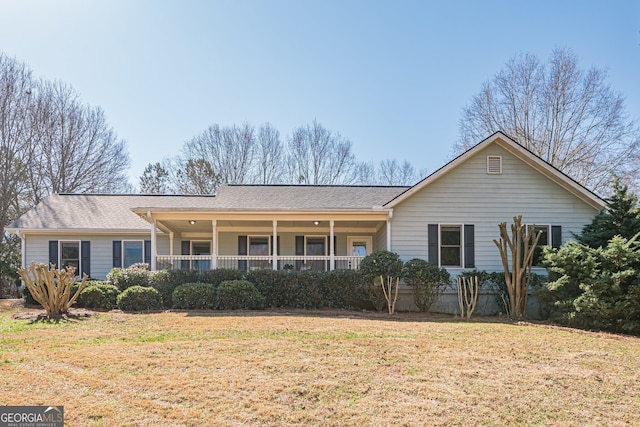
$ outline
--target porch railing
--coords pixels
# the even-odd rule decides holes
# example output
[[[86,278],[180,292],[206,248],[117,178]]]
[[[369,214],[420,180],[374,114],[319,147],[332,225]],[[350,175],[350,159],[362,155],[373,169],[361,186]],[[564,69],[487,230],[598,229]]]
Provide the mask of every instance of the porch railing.
[[[213,255],[157,255],[156,260],[156,269],[193,269],[201,271],[210,269],[213,264]],[[273,269],[273,256],[251,256],[235,255],[233,256],[217,256],[215,265],[219,268],[248,271],[264,269]],[[326,271],[330,270],[330,256],[277,256],[277,270],[311,270]],[[351,269],[358,269],[363,256],[334,256],[334,269],[338,270]]]

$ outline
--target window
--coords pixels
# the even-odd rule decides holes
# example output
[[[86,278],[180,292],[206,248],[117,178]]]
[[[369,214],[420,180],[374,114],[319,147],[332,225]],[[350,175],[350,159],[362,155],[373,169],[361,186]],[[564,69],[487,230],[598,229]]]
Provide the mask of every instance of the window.
[[[327,255],[326,244],[326,237],[322,236],[305,236],[305,256],[323,256],[323,257]],[[307,260],[306,263],[307,268],[310,269],[320,271],[327,271],[327,265],[326,260]]]
[[[59,241],[59,251],[60,257],[58,265],[62,268],[71,267],[75,268],[76,274],[79,274],[80,270],[80,241]]]
[[[138,263],[143,263],[144,259],[143,248],[143,241],[123,241],[122,250],[123,254],[123,263],[122,267],[126,268]]]
[[[270,236],[249,236],[249,255],[266,256],[270,255]]]
[[[462,227],[458,225],[444,225],[440,227],[440,265],[448,267],[462,267],[462,242],[461,231]]]
[[[271,254],[270,247],[270,236],[249,236],[248,238],[249,242],[248,253],[251,256],[256,256],[267,257]],[[271,268],[270,260],[264,259],[258,260],[249,260],[249,270],[267,269]]]
[[[550,236],[549,229],[549,225],[534,225],[530,227],[534,228],[533,229],[534,237],[539,231],[541,234],[536,247],[534,250],[532,266],[541,266],[542,256],[542,247],[550,244],[549,237]],[[529,230],[529,227],[526,228]]]

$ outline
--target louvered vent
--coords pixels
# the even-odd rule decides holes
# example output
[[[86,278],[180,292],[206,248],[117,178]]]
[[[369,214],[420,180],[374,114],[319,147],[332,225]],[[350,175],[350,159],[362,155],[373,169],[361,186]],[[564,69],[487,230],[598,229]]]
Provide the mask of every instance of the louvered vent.
[[[487,156],[487,174],[502,174],[502,157],[500,156]]]

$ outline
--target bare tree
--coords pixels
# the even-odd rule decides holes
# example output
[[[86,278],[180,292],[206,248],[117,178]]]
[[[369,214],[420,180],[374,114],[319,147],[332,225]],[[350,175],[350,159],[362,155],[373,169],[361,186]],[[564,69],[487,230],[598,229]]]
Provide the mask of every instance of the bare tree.
[[[554,49],[547,63],[542,63],[533,54],[523,54],[515,57],[489,81],[483,84],[482,88],[463,111],[459,126],[459,138],[455,148],[457,153],[462,152],[494,132],[500,130],[511,136],[522,145],[592,190],[597,191],[606,191],[612,172],[635,179],[640,178],[640,171],[630,170],[627,166],[637,154],[640,135],[636,122],[629,119],[625,109],[623,96],[614,92],[606,81],[607,75],[606,70],[595,68],[584,70],[579,68],[577,58],[571,51],[564,49]]]
[[[42,197],[52,193],[79,192],[116,192],[129,184],[126,172],[130,163],[125,142],[119,139],[107,122],[103,111],[98,107],[92,107],[82,103],[78,94],[72,87],[60,82],[42,82],[40,85],[37,118],[36,150],[41,160],[34,170],[39,176],[39,180],[43,185],[33,189],[36,202]]]
[[[0,53],[0,243],[4,244],[6,240],[4,227],[29,207],[24,201],[29,199],[28,176],[34,159],[33,148],[31,144],[32,120],[30,112],[31,95],[34,85],[30,69],[25,65]]]
[[[187,159],[202,159],[208,162],[211,166],[221,177],[224,183],[238,184],[249,183],[252,177],[256,140],[254,128],[249,123],[245,123],[240,126],[235,125],[222,128],[216,124],[212,125],[206,130],[184,144],[182,156]]]
[[[378,174],[378,182],[382,185],[413,185],[422,178],[415,169],[412,164],[405,160],[401,163],[394,159],[392,160],[388,159],[380,162]]]
[[[256,157],[256,167],[257,169],[255,182],[262,184],[277,184],[283,182],[284,172],[283,168],[284,158],[284,148],[280,138],[280,132],[269,123],[266,123],[259,127],[257,138]]]
[[[177,169],[176,173],[175,188],[174,192],[178,194],[215,194],[221,182],[221,176],[214,171],[210,163],[203,159],[187,159],[181,168]]]
[[[313,124],[295,129],[289,141],[289,149],[290,179],[294,182],[312,185],[341,184],[348,184],[354,182],[357,177],[357,164],[351,149],[351,142],[336,133],[332,133],[314,119]]]

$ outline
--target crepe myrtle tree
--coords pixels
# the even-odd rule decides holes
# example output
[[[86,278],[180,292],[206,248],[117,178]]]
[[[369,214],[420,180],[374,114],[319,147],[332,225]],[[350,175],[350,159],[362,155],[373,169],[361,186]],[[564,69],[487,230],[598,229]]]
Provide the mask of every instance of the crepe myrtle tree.
[[[360,263],[360,270],[366,279],[375,286],[381,286],[386,300],[389,314],[394,314],[398,295],[399,284],[402,274],[403,263],[400,259],[398,254],[388,251],[378,251],[366,256]]]

